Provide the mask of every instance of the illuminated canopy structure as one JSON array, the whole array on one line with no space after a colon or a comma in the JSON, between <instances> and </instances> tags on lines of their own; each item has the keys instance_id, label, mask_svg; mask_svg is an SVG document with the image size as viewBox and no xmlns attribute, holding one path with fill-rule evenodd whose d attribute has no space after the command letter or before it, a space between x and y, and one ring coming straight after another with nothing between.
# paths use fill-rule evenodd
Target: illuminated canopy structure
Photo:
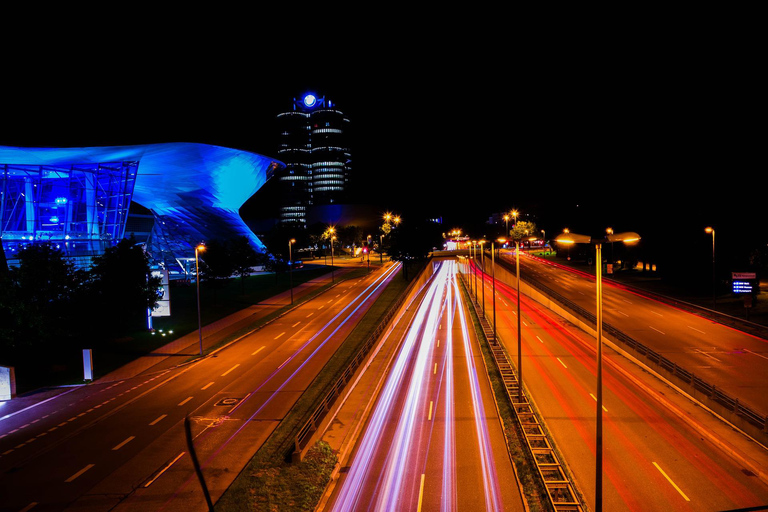
<instances>
[{"instance_id":1,"label":"illuminated canopy structure","mask_svg":"<svg viewBox=\"0 0 768 512\"><path fill-rule=\"evenodd\" d=\"M154 221L145 243L152 259L167 265L192 257L195 247L200 241L246 236L257 249L264 246L241 219L239 209L283 164L268 157L240 150L195 143L164 143L138 146L75 148L25 148L0 146L0 237L8 259L12 260L15 252L28 243L48 241L57 244L69 257L90 258L132 233L126 228L132 202L149 210Z\"/></svg>"}]
</instances>

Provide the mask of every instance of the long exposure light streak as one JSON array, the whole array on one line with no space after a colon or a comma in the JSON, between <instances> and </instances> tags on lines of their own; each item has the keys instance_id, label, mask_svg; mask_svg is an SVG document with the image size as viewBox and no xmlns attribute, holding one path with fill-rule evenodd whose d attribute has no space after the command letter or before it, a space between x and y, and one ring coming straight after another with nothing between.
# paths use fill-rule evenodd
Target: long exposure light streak
<instances>
[{"instance_id":1,"label":"long exposure light streak","mask_svg":"<svg viewBox=\"0 0 768 512\"><path fill-rule=\"evenodd\" d=\"M446 352L444 367L445 393L445 415L443 461L443 480L441 498L441 512L452 512L457 509L455 466L456 448L455 443L454 408L454 391L453 344L452 329L447 329ZM448 325L453 326L453 308L447 307L447 314ZM451 287L448 287L448 303L451 304L450 295Z\"/></svg>"},{"instance_id":2,"label":"long exposure light streak","mask_svg":"<svg viewBox=\"0 0 768 512\"><path fill-rule=\"evenodd\" d=\"M271 381L286 364L297 357L316 339L322 334L337 320L343 317L341 321L326 337L306 358L277 388L251 416L224 442L212 453L208 456L206 460L201 466L202 469L227 446L281 391L310 361L346 322L350 320L360 307L384 285L391 276L395 275L401 264L398 262L380 275L338 313L321 328L283 363L271 373L268 377L249 393L243 403L253 396ZM195 475L191 475L187 480L165 504L163 508L187 485L192 481Z\"/></svg>"},{"instance_id":3,"label":"long exposure light streak","mask_svg":"<svg viewBox=\"0 0 768 512\"><path fill-rule=\"evenodd\" d=\"M486 510L502 510L499 485L496 475L495 465L485 415L478 377L477 370L474 364L474 357L469 335L467 323L463 307L457 305L461 327L463 344L466 355L474 415L475 427L478 438L478 447L482 462L481 467L484 487ZM454 281L454 287L458 296L458 284Z\"/></svg>"},{"instance_id":4,"label":"long exposure light streak","mask_svg":"<svg viewBox=\"0 0 768 512\"><path fill-rule=\"evenodd\" d=\"M410 325L407 330L354 458L333 507L335 511L369 510L388 511L413 510L420 506L423 492L429 496L429 481L424 489L418 480L424 473L432 423L424 423L435 416L427 416L425 404L429 403L430 381L434 372L432 358L435 351L439 323L443 312L447 321L444 367L438 385L438 396L444 391L444 404L436 403L434 409L444 408L443 446L437 453L441 454L440 510L448 511L458 510L456 467L454 392L456 384L454 369L452 325L457 317L460 322L463 348L465 353L474 421L474 432L462 432L462 438L475 439L480 460L485 510L502 510L501 497L476 368L474 364L469 331L458 286L455 280L456 264L450 260L438 264ZM373 462L379 450L386 450L385 460L380 468Z\"/></svg>"}]
</instances>

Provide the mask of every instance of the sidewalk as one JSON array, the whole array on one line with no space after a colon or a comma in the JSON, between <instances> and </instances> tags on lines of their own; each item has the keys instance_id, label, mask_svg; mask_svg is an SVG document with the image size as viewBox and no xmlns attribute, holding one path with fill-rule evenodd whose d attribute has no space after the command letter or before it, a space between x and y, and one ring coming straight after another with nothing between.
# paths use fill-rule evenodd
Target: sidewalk
<instances>
[{"instance_id":1,"label":"sidewalk","mask_svg":"<svg viewBox=\"0 0 768 512\"><path fill-rule=\"evenodd\" d=\"M94 382L110 382L133 377L139 374L163 370L183 363L192 357L200 356L200 340L198 331L193 331L159 348L148 354L144 355L98 379ZM203 352L216 345L228 336L289 305L291 301L291 290L286 291L202 327L202 338ZM331 282L331 272L317 278L293 287L294 304L298 304L303 297ZM339 275L349 271L349 269L339 269L334 272Z\"/></svg>"},{"instance_id":2,"label":"sidewalk","mask_svg":"<svg viewBox=\"0 0 768 512\"><path fill-rule=\"evenodd\" d=\"M0 421L17 413L37 406L49 400L87 386L95 386L134 377L141 374L165 370L183 363L192 357L199 356L200 351L198 330L195 330L103 376L88 384L69 386L46 387L31 391L7 401L0 401ZM204 351L220 342L233 333L290 304L290 289L286 291L202 327ZM293 287L294 303L298 303L303 297L332 281L330 272L317 278ZM335 275L339 276L354 269L350 267L335 270Z\"/></svg>"}]
</instances>

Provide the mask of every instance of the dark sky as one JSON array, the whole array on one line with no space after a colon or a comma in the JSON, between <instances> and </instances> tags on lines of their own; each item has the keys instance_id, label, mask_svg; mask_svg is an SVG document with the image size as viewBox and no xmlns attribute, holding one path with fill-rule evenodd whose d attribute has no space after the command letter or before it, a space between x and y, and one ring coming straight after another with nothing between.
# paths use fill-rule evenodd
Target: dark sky
<instances>
[{"instance_id":1,"label":"dark sky","mask_svg":"<svg viewBox=\"0 0 768 512\"><path fill-rule=\"evenodd\" d=\"M92 36L8 59L2 76L3 104L0 120L0 144L26 146L91 146L183 141L222 145L274 156L274 116L307 90L330 98L352 121L354 183L363 199L395 210L440 215L453 223L469 217L484 219L496 211L513 208L535 213L550 231L567 226L592 233L608 224L627 230L703 229L703 224L722 222L757 228L764 223L755 219L765 186L756 183L765 173L764 159L757 159L762 136L756 129L765 119L759 70L751 45L740 36L734 41L706 27L691 32L643 24L625 34L623 24L603 34L588 30L516 32L521 22L505 25L489 14L485 23L439 27L436 19L426 33L421 25L390 26L360 39L351 36L330 42L316 34L290 32L274 39L255 31L235 41L224 37L147 42L139 31L117 47L95 45Z\"/></svg>"}]
</instances>

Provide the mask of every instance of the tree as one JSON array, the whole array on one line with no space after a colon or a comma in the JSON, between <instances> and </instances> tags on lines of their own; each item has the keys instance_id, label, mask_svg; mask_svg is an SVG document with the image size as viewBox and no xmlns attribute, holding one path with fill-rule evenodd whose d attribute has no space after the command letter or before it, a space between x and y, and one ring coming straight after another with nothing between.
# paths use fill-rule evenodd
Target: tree
<instances>
[{"instance_id":1,"label":"tree","mask_svg":"<svg viewBox=\"0 0 768 512\"><path fill-rule=\"evenodd\" d=\"M123 239L115 246L108 248L103 255L94 258L92 267L89 273L90 309L93 322L98 324L105 333L114 336L126 333L144 326L147 315L147 310L156 308L161 279L151 275L149 261L143 247L131 235L131 239Z\"/></svg>"},{"instance_id":2,"label":"tree","mask_svg":"<svg viewBox=\"0 0 768 512\"><path fill-rule=\"evenodd\" d=\"M229 246L229 252L230 260L234 273L241 277L241 287L244 287L244 277L251 275L252 267L263 263L263 260L255 250L246 236L242 236L230 241Z\"/></svg>"},{"instance_id":3,"label":"tree","mask_svg":"<svg viewBox=\"0 0 768 512\"><path fill-rule=\"evenodd\" d=\"M0 288L0 342L5 350L16 351L32 347L41 348L45 346L64 345L76 338L78 323L75 318L80 308L79 302L82 295L82 285L85 280L84 271L76 269L72 262L66 259L62 251L52 244L43 243L29 245L19 252L19 266L9 270Z\"/></svg>"},{"instance_id":4,"label":"tree","mask_svg":"<svg viewBox=\"0 0 768 512\"><path fill-rule=\"evenodd\" d=\"M513 227L510 233L511 238L518 241L528 237L538 237L538 232L536 224L534 222L526 221L517 221Z\"/></svg>"},{"instance_id":5,"label":"tree","mask_svg":"<svg viewBox=\"0 0 768 512\"><path fill-rule=\"evenodd\" d=\"M225 241L213 239L206 243L205 252L198 258L201 260L200 267L201 277L207 281L215 283L221 280L229 278L234 272L233 265L230 256L230 249L229 244Z\"/></svg>"}]
</instances>

